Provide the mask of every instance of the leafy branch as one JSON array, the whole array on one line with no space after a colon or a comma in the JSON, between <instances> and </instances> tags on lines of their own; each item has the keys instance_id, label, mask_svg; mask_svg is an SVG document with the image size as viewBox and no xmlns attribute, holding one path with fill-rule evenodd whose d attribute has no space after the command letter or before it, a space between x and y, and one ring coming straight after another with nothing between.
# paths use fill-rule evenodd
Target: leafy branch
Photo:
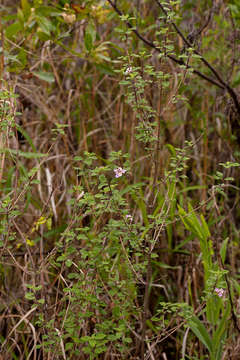
<instances>
[{"instance_id":1,"label":"leafy branch","mask_svg":"<svg viewBox=\"0 0 240 360\"><path fill-rule=\"evenodd\" d=\"M192 69L194 74L223 90L226 90L229 94L233 101L236 109L240 117L240 104L237 95L231 86L227 82L223 80L221 76L211 64L195 49L193 49L194 54L198 55L201 60L206 66L216 77L217 81L204 74L198 70L194 69L189 65L185 63L182 59L178 59L174 56L166 53L166 57L179 65L186 67L186 69ZM160 49L152 42L144 37L138 30L134 28L130 22L126 19L126 24L128 28L132 30L134 34L148 46L154 49L160 53ZM170 22L178 34L182 39L188 48L192 48L192 45L179 28L173 21ZM119 16L123 16L123 14L119 8L117 7L116 3L111 0L107 0L108 2ZM164 13L167 18L167 12L159 1L160 0L155 0L158 5Z\"/></svg>"}]
</instances>

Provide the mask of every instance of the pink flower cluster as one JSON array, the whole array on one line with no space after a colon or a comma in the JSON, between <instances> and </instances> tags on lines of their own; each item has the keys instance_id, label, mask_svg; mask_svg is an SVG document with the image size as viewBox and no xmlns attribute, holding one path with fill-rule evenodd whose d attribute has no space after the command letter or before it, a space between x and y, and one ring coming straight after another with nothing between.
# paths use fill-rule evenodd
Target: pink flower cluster
<instances>
[{"instance_id":1,"label":"pink flower cluster","mask_svg":"<svg viewBox=\"0 0 240 360\"><path fill-rule=\"evenodd\" d=\"M219 297L223 297L225 291L223 290L225 289L219 288L215 288L215 292Z\"/></svg>"},{"instance_id":2,"label":"pink flower cluster","mask_svg":"<svg viewBox=\"0 0 240 360\"><path fill-rule=\"evenodd\" d=\"M126 220L130 221L131 223L133 220L133 219L132 215L128 214L126 216Z\"/></svg>"},{"instance_id":3,"label":"pink flower cluster","mask_svg":"<svg viewBox=\"0 0 240 360\"><path fill-rule=\"evenodd\" d=\"M115 178L118 178L122 176L126 171L126 170L120 167L117 167L119 168L114 169L115 174Z\"/></svg>"}]
</instances>

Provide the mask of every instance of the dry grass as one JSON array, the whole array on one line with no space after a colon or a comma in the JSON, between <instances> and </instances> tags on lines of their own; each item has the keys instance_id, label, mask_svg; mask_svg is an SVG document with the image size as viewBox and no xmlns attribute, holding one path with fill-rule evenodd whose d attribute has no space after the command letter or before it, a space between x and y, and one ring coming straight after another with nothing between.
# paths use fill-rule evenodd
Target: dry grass
<instances>
[{"instance_id":1,"label":"dry grass","mask_svg":"<svg viewBox=\"0 0 240 360\"><path fill-rule=\"evenodd\" d=\"M87 225L88 219L80 219L81 212L69 204L69 200L80 195L71 193L72 188L84 183L74 170L74 157L80 155L85 151L96 153L102 166L112 150L129 153L132 172L128 178L132 184L147 179L143 192L149 214L154 197L153 188L162 177L171 159L166 144L182 147L186 140L193 141L194 145L186 172L188 179L183 181L179 199L183 205L190 201L196 209L203 202L200 207L210 227L214 249L218 250L223 240L229 236L227 268L237 282L239 265L239 190L239 169L224 170L224 176L234 176L233 186L226 187L226 198L207 192L214 183L213 175L219 168L219 162L237 161L239 157L239 142L231 136L234 131L223 92L188 74L167 59L159 61L154 50L147 63L154 66L156 72L161 70L170 75L169 87L165 90L154 83L146 85L145 95L151 105L157 112L158 125L156 132L158 139L154 152L148 152L135 138L136 114L125 101L126 90L119 82L123 76L116 74L106 74L98 64L71 56L58 45L46 41L43 47L34 48L29 38L22 43L27 52L29 71L6 74L10 78L2 83L2 90L7 90L17 95L16 101L10 97L9 109L2 114L2 124L9 114L21 128L2 125L0 148L10 150L1 153L1 207L2 219L0 261L0 337L2 344L1 358L5 360L17 359L50 360L68 358L62 333L70 305L62 290L70 285L67 277L68 271L64 266L57 268L53 260L59 255L57 245L60 241L65 246L63 231ZM156 247L161 260L168 268L154 266L154 283L162 285L152 287L148 313L153 310L160 298L170 301L191 303L197 312L203 281L203 270L198 257L199 245L195 238L184 246L185 253L172 253L169 249L169 234L164 230ZM159 334L153 334L151 328L147 328L146 337L156 337L147 347L145 359L180 359L183 346L189 335L179 318L177 325L174 320ZM142 320L140 310L129 323L129 329L133 340L125 359L140 359L141 334L139 330ZM43 313L45 326L52 319L58 346L47 352L36 348L50 329L37 325L35 319ZM81 323L81 336L91 334L93 327L102 320L97 310L87 303L85 311L92 311L93 315ZM47 63L55 78L54 84L49 84L28 74ZM188 235L174 216L171 227L173 248L177 247ZM230 336L222 359L237 359L239 351L237 333ZM111 31L115 24L113 19L101 27L101 41L111 40L127 50L127 43L122 44ZM83 21L73 27L70 44L83 44L87 22ZM34 302L24 297L29 290L26 285L41 286L41 290L36 293L37 299L44 299L45 303L38 308L32 307ZM204 350L197 341L188 343L188 355L192 360L195 353L203 356ZM95 283L89 284L87 270L79 269L86 282L80 291L94 293ZM135 304L139 311L142 305L144 286L139 282ZM109 346L108 351L98 359L120 359L121 355ZM91 231L97 233L108 221L104 212ZM139 209L129 196L128 200L137 221L143 221ZM187 102L172 103L173 96L180 92L188 98ZM111 310L114 303L114 298L106 287L105 301ZM27 158L21 152L47 154L41 158ZM152 11L151 6L144 3L142 10L143 17ZM56 132L57 124L66 126L63 134ZM201 185L198 190L183 191L187 187ZM70 359L87 359L87 355L81 354ZM117 58L116 50L109 50L112 59ZM142 44L135 39L136 53ZM46 219L52 219L51 229L47 227ZM34 166L37 174L27 176ZM86 242L82 241L77 244L78 248L83 248ZM60 317L62 309L66 311L65 318ZM76 304L71 311L81 311ZM11 43L6 46L16 47L19 43ZM43 224L35 226L43 216ZM79 272L78 265L74 263L73 268ZM147 64L137 60L142 67ZM13 210L18 210L18 215L13 214ZM85 178L85 184L92 191ZM96 274L96 281L101 281Z\"/></svg>"}]
</instances>

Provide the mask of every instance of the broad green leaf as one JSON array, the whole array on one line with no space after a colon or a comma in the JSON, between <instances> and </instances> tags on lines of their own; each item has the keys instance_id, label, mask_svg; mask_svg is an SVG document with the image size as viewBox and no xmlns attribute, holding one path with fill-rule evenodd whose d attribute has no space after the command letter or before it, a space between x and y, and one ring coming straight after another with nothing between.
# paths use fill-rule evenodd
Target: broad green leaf
<instances>
[{"instance_id":1,"label":"broad green leaf","mask_svg":"<svg viewBox=\"0 0 240 360\"><path fill-rule=\"evenodd\" d=\"M223 242L221 246L220 253L220 254L223 264L225 263L227 248L229 237L227 237Z\"/></svg>"},{"instance_id":2,"label":"broad green leaf","mask_svg":"<svg viewBox=\"0 0 240 360\"><path fill-rule=\"evenodd\" d=\"M38 16L39 17L36 17L37 22L42 32L48 35L50 35L52 30L53 30L53 26L52 24L47 18Z\"/></svg>"},{"instance_id":3,"label":"broad green leaf","mask_svg":"<svg viewBox=\"0 0 240 360\"><path fill-rule=\"evenodd\" d=\"M231 309L231 306L229 302L228 301L226 308L218 326L217 329L213 335L212 343L213 347L213 355L215 355L215 356L214 360L221 360L221 351L218 351L222 348L225 336L228 328L228 324L227 319L229 317Z\"/></svg>"},{"instance_id":4,"label":"broad green leaf","mask_svg":"<svg viewBox=\"0 0 240 360\"><path fill-rule=\"evenodd\" d=\"M195 316L193 316L188 322L189 327L190 327L193 332L202 343L203 343L210 353L212 352L212 341L206 329L200 320Z\"/></svg>"},{"instance_id":5,"label":"broad green leaf","mask_svg":"<svg viewBox=\"0 0 240 360\"><path fill-rule=\"evenodd\" d=\"M105 338L106 336L106 334L102 333L98 333L93 337L97 340L101 340Z\"/></svg>"},{"instance_id":6,"label":"broad green leaf","mask_svg":"<svg viewBox=\"0 0 240 360\"><path fill-rule=\"evenodd\" d=\"M29 0L21 0L21 5L23 13L26 19L28 19L29 15L30 17L31 11L31 6L28 1Z\"/></svg>"},{"instance_id":7,"label":"broad green leaf","mask_svg":"<svg viewBox=\"0 0 240 360\"><path fill-rule=\"evenodd\" d=\"M41 6L37 8L36 9L35 11L38 16L42 17L53 16L51 17L60 16L62 15L62 10L60 10L54 7L50 6Z\"/></svg>"},{"instance_id":8,"label":"broad green leaf","mask_svg":"<svg viewBox=\"0 0 240 360\"><path fill-rule=\"evenodd\" d=\"M84 43L87 50L87 51L91 51L93 47L93 43L91 34L87 32L88 33L85 33L84 39Z\"/></svg>"},{"instance_id":9,"label":"broad green leaf","mask_svg":"<svg viewBox=\"0 0 240 360\"><path fill-rule=\"evenodd\" d=\"M206 239L210 237L211 235L207 224L203 215L201 214L200 216L202 224L203 225L202 228L204 236Z\"/></svg>"},{"instance_id":10,"label":"broad green leaf","mask_svg":"<svg viewBox=\"0 0 240 360\"><path fill-rule=\"evenodd\" d=\"M97 342L94 338L90 338L88 341L91 347L95 347L97 343Z\"/></svg>"},{"instance_id":11,"label":"broad green leaf","mask_svg":"<svg viewBox=\"0 0 240 360\"><path fill-rule=\"evenodd\" d=\"M8 38L10 38L14 36L19 33L22 29L22 24L21 26L20 22L16 22L12 24L5 29L5 36Z\"/></svg>"},{"instance_id":12,"label":"broad green leaf","mask_svg":"<svg viewBox=\"0 0 240 360\"><path fill-rule=\"evenodd\" d=\"M190 210L188 213L179 205L178 206L179 214L181 219L187 230L188 230L192 232L200 239L202 239L202 234L201 230L199 226L198 219L196 218L196 214L194 217L193 211Z\"/></svg>"},{"instance_id":13,"label":"broad green leaf","mask_svg":"<svg viewBox=\"0 0 240 360\"><path fill-rule=\"evenodd\" d=\"M45 81L49 83L53 83L55 80L53 73L52 73L41 71L38 72L34 71L33 74L40 79Z\"/></svg>"},{"instance_id":14,"label":"broad green leaf","mask_svg":"<svg viewBox=\"0 0 240 360\"><path fill-rule=\"evenodd\" d=\"M65 263L67 267L71 267L72 265L72 260L68 259L67 259Z\"/></svg>"},{"instance_id":15,"label":"broad green leaf","mask_svg":"<svg viewBox=\"0 0 240 360\"><path fill-rule=\"evenodd\" d=\"M17 130L21 133L28 142L34 152L37 152L36 147L34 145L32 140L26 131L26 130L23 129L20 125L16 124L16 126Z\"/></svg>"},{"instance_id":16,"label":"broad green leaf","mask_svg":"<svg viewBox=\"0 0 240 360\"><path fill-rule=\"evenodd\" d=\"M170 144L166 144L166 146L171 154L172 156L176 156L176 149L174 148L175 147Z\"/></svg>"},{"instance_id":17,"label":"broad green leaf","mask_svg":"<svg viewBox=\"0 0 240 360\"><path fill-rule=\"evenodd\" d=\"M25 298L28 300L35 300L35 295L33 293L29 292L25 294Z\"/></svg>"}]
</instances>

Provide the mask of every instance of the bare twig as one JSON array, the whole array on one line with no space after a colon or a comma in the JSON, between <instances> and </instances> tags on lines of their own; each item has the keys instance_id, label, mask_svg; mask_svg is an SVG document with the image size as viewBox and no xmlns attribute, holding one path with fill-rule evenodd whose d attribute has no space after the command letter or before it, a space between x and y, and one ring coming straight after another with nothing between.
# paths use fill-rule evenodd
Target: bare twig
<instances>
[{"instance_id":1,"label":"bare twig","mask_svg":"<svg viewBox=\"0 0 240 360\"><path fill-rule=\"evenodd\" d=\"M147 45L155 50L160 53L160 49L152 42L145 38L135 29L134 28L129 21L126 21L126 25L135 33L135 35ZM213 79L209 77L197 70L193 69L193 72L195 74L207 81L213 84L222 89L224 89L224 86L223 86L219 83ZM165 55L171 60L179 65L181 65L186 66L189 70L193 68L191 66L187 66L183 60L175 58L173 55L167 54ZM114 9L119 15L120 16L124 15L123 14L119 9L113 2L112 0L107 0Z\"/></svg>"},{"instance_id":2,"label":"bare twig","mask_svg":"<svg viewBox=\"0 0 240 360\"><path fill-rule=\"evenodd\" d=\"M192 72L210 83L215 85L220 88L227 91L232 99L239 115L240 115L240 104L237 95L230 85L224 81L220 75L206 59L202 57L202 55L196 50L194 50L194 53L200 56L201 61L205 64L208 69L214 74L218 81L215 80L209 77L194 68ZM126 24L140 40L142 40L145 44L154 49L158 52L161 50L152 42L142 36L139 31L134 28L129 21L126 21ZM182 59L178 59L172 55L166 54L167 57L177 64L185 66L188 69L192 69L192 67L186 64ZM174 27L176 31L183 40L188 47L192 47L191 43L187 39L173 21L171 22ZM112 0L107 0L119 16L122 16L123 14ZM162 9L161 3L157 0L155 0L159 5Z\"/></svg>"},{"instance_id":3,"label":"bare twig","mask_svg":"<svg viewBox=\"0 0 240 360\"><path fill-rule=\"evenodd\" d=\"M233 89L231 88L227 82L225 82L221 76L211 64L195 49L193 49L193 53L201 57L200 58L200 59L205 65L215 76L219 82L227 91L232 99L237 110L239 115L240 115L240 104L237 95ZM187 47L192 48L192 45L190 41L184 35L178 26L172 21L170 21L170 23L174 28L175 30L182 39L187 46ZM167 18L168 14L166 10L160 2L159 0L155 0L155 1L161 9L165 16L166 16Z\"/></svg>"}]
</instances>

